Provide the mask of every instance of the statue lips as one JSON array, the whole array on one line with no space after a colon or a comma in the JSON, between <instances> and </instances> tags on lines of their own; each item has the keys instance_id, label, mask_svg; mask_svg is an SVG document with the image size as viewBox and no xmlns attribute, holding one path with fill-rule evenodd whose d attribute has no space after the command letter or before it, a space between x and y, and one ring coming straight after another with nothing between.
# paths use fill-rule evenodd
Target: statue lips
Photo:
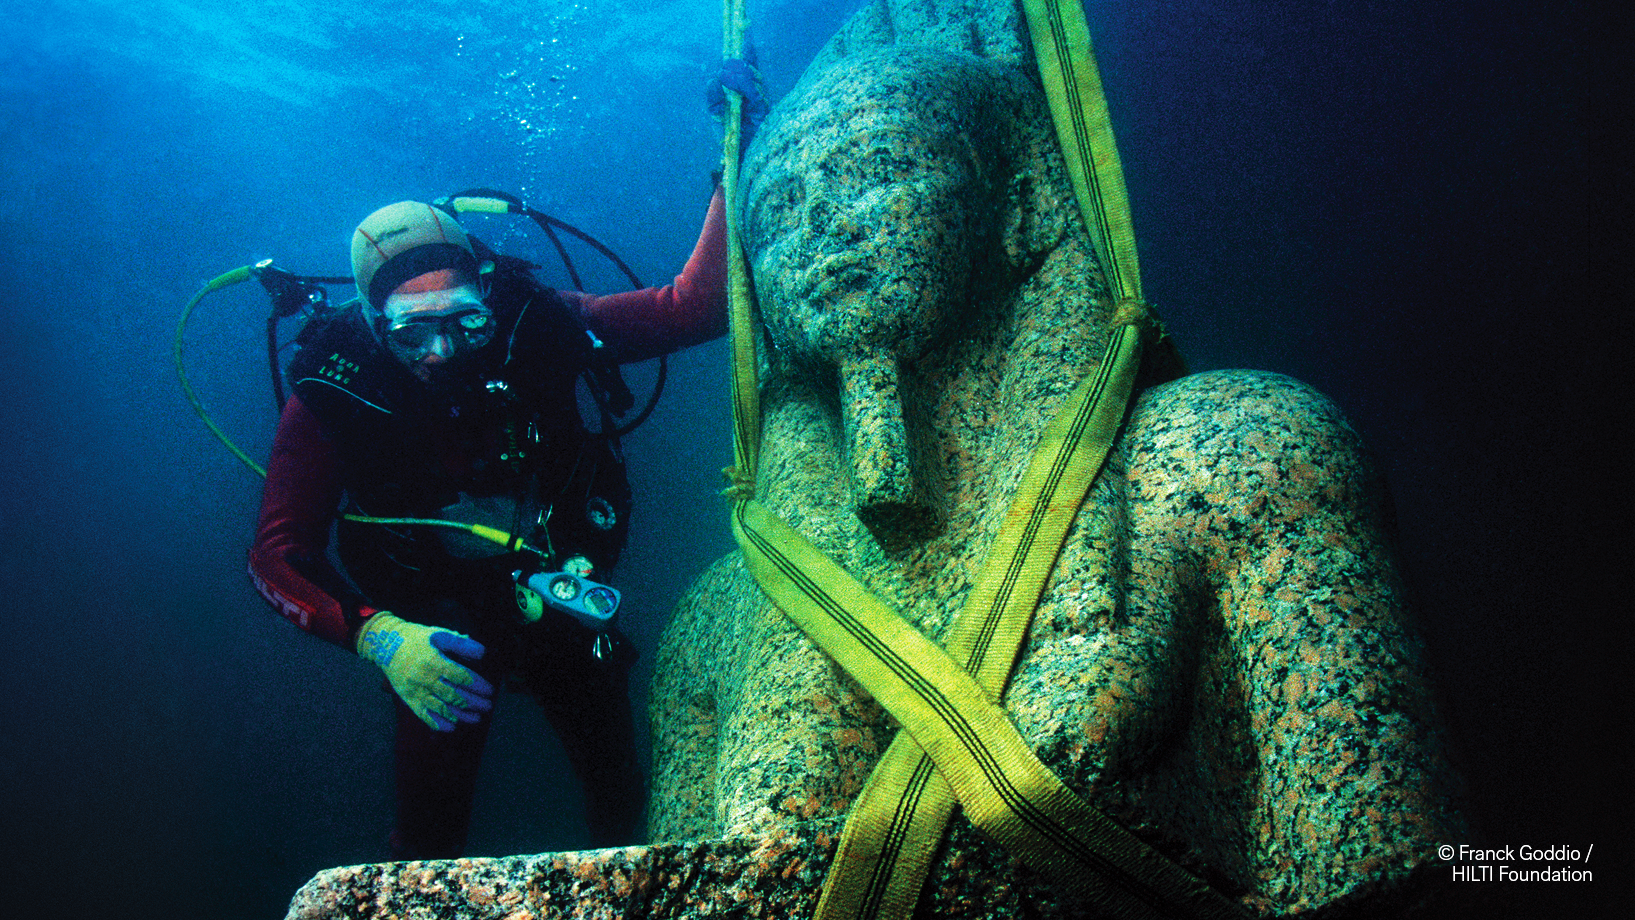
<instances>
[{"instance_id":1,"label":"statue lips","mask_svg":"<svg viewBox=\"0 0 1635 920\"><path fill-rule=\"evenodd\" d=\"M856 292L864 286L870 276L867 266L870 261L867 253L857 248L819 257L809 269L804 272L797 288L798 299L803 302L820 302Z\"/></svg>"}]
</instances>

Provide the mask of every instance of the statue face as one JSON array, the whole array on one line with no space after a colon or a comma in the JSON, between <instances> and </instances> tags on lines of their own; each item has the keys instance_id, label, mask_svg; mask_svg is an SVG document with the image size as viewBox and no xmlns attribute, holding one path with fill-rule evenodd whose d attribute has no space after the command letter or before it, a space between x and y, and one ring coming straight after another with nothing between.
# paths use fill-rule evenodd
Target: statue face
<instances>
[{"instance_id":1,"label":"statue face","mask_svg":"<svg viewBox=\"0 0 1635 920\"><path fill-rule=\"evenodd\" d=\"M890 355L904 361L919 356L965 300L970 277L973 225L970 201L976 186L973 156L945 125L931 125L909 116L886 118L868 112L857 119L827 118L814 132L806 122L786 123L767 165L749 186L746 239L763 315L775 340L799 354L843 368L849 361Z\"/></svg>"},{"instance_id":2,"label":"statue face","mask_svg":"<svg viewBox=\"0 0 1635 920\"><path fill-rule=\"evenodd\" d=\"M834 369L839 383L842 430L856 511L883 546L902 548L930 536L940 526L939 504L914 453L902 403L901 370L926 352L967 303L979 222L973 202L983 200L975 156L950 126L895 107L867 106L846 109L843 104L779 124L765 138L756 159L765 165L748 183L745 237L763 318L775 342L799 362Z\"/></svg>"}]
</instances>

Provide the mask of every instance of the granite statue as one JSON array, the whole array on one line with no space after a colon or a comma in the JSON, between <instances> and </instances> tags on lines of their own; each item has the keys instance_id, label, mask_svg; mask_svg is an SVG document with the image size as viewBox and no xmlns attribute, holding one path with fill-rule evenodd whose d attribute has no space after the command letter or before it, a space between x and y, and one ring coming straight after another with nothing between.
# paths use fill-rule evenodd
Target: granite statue
<instances>
[{"instance_id":1,"label":"granite statue","mask_svg":"<svg viewBox=\"0 0 1635 920\"><path fill-rule=\"evenodd\" d=\"M1004 704L1042 759L1099 808L1252 909L1270 915L1400 896L1457 826L1419 647L1407 619L1391 550L1385 490L1364 449L1333 403L1302 384L1276 374L1236 371L1188 375L1145 388L1062 550ZM1063 175L1039 92L1020 69L963 53L897 49L849 57L784 101L745 162L744 235L767 335L760 498L934 639L958 610L1044 425L1099 356L1111 327L1111 303ZM681 603L658 669L653 839L770 838L797 824L842 816L896 728L881 709L763 597L736 557L727 557Z\"/></svg>"},{"instance_id":2,"label":"granite statue","mask_svg":"<svg viewBox=\"0 0 1635 920\"><path fill-rule=\"evenodd\" d=\"M1032 748L1073 790L1255 916L1392 916L1441 897L1434 845L1462 837L1456 782L1442 753L1430 686L1391 548L1391 514L1382 479L1354 431L1329 399L1291 378L1251 370L1183 374L1156 349L1115 449L1068 532L1003 702ZM774 111L745 157L741 224L758 297L764 432L756 495L934 639L958 612L1045 424L1102 353L1116 309L1069 190L1012 2L879 0L860 11ZM897 729L889 715L768 601L734 552L711 566L679 604L654 666L654 765L647 845L614 850L342 868L321 875L298 894L290 916L626 917L810 917L850 805ZM1088 914L956 816L926 885L919 916L1072 918Z\"/></svg>"}]
</instances>

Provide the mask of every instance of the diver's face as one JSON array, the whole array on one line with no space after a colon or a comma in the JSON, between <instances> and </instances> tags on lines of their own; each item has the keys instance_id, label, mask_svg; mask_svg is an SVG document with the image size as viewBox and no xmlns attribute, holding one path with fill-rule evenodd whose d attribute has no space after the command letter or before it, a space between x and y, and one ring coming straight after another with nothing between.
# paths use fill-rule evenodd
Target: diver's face
<instances>
[{"instance_id":1,"label":"diver's face","mask_svg":"<svg viewBox=\"0 0 1635 920\"><path fill-rule=\"evenodd\" d=\"M422 382L433 383L456 367L463 359L492 339L494 325L493 318L476 285L465 284L445 289L392 293L383 304L383 339L390 353Z\"/></svg>"}]
</instances>

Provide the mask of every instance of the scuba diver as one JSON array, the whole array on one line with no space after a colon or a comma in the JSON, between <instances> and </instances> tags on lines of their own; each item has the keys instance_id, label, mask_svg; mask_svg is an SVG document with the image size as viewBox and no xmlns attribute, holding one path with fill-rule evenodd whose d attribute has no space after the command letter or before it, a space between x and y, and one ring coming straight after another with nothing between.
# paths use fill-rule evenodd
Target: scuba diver
<instances>
[{"instance_id":1,"label":"scuba diver","mask_svg":"<svg viewBox=\"0 0 1635 920\"><path fill-rule=\"evenodd\" d=\"M539 700L584 789L593 846L633 843L642 819L645 786L637 762L626 679L635 652L615 627L617 592L598 584L620 556L632 501L611 418L631 404L616 365L653 358L725 334L725 208L718 188L695 251L672 285L601 296L546 288L523 260L496 254L436 205L405 201L377 210L356 227L350 254L359 299L308 323L287 374L291 387L274 440L250 565L255 587L278 611L297 625L380 666L395 698L397 819L390 846L395 859L456 857L464 849L478 767L497 688L511 677ZM593 589L578 606L522 589L543 574ZM459 531L400 522L426 519L459 522L516 536L502 546ZM583 376L601 408L603 431L593 433L582 420L576 387ZM339 568L327 556L333 523Z\"/></svg>"}]
</instances>

